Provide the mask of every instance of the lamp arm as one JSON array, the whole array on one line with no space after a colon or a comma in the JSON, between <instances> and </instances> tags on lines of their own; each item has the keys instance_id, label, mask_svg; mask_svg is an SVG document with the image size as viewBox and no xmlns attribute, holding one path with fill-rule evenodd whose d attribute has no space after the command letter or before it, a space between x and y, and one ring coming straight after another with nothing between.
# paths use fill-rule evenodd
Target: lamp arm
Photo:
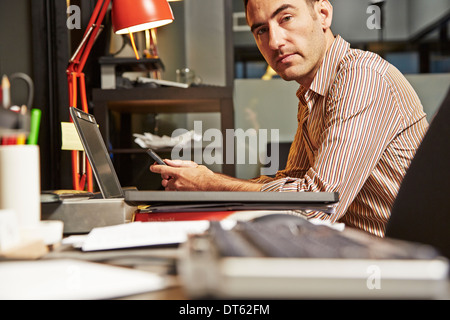
<instances>
[{"instance_id":1,"label":"lamp arm","mask_svg":"<svg viewBox=\"0 0 450 320\"><path fill-rule=\"evenodd\" d=\"M66 71L69 91L69 102L71 106L76 108L78 95L77 86L78 79L80 83L80 88L79 93L83 111L88 112L88 108L86 95L85 80L83 71L86 61L97 38L102 29L102 23L105 16L111 0L99 0L96 5L82 40L70 60ZM72 150L72 171L73 189L78 190L84 190L86 182L88 191L93 191L93 180L92 169L83 152L80 156L77 150ZM83 156L83 160L79 159Z\"/></svg>"},{"instance_id":2,"label":"lamp arm","mask_svg":"<svg viewBox=\"0 0 450 320\"><path fill-rule=\"evenodd\" d=\"M75 52L69 61L67 72L69 74L73 72L81 73L92 48L100 33L103 27L102 24L111 0L99 0L96 5L85 32L82 40L77 48Z\"/></svg>"},{"instance_id":3,"label":"lamp arm","mask_svg":"<svg viewBox=\"0 0 450 320\"><path fill-rule=\"evenodd\" d=\"M79 58L77 60L77 56L78 58L82 49L83 51L86 43L89 38L90 35L93 31L95 27L95 25L91 25L86 31L85 35L83 36L82 40L71 58L69 61L69 64L72 63L76 62L74 61L79 61Z\"/></svg>"}]
</instances>

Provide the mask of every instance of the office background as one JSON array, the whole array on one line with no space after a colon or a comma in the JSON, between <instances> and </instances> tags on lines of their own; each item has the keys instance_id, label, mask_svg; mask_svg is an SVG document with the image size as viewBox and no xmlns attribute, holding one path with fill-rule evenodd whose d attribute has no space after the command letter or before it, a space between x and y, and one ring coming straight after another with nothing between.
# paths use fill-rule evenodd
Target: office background
<instances>
[{"instance_id":1,"label":"office background","mask_svg":"<svg viewBox=\"0 0 450 320\"><path fill-rule=\"evenodd\" d=\"M201 77L204 84L234 87L235 127L244 129L253 128L279 128L281 141L289 142L297 125L292 121L297 103L294 93L297 87L296 83L287 83L275 77L268 82L260 79L267 69L242 18L243 5L241 0L186 0L171 3L176 22L158 29L158 49L165 68L162 79L176 81L176 69L190 67ZM80 39L95 4L94 0L59 1L49 0L0 1L0 74L27 73L34 79L36 90L34 106L42 109L43 115L40 139L42 189L71 188L71 168L69 151L61 151L60 121L69 121L67 87L65 69L70 56ZM334 14L332 29L355 47L374 51L380 54L406 74L421 98L430 120L450 84L450 42L448 38L450 13L450 0L386 0L382 7L383 27L381 31L367 28L369 0L333 0ZM114 46L118 46L121 40L115 36L109 41L110 32L106 30L99 39L85 69L89 89L100 87L100 72L98 58L107 54ZM205 124L203 129L219 127L221 123L215 114L186 114L158 115L159 126L169 132L177 127L190 129L194 120L202 120ZM81 30L69 30L66 25L68 3L81 6ZM259 164L237 166L236 177L249 178L258 174ZM26 96L25 88L18 86L12 90L13 100L19 102ZM121 52L122 56L133 56L131 49ZM136 130L147 130L141 123L136 125ZM279 117L275 120L272 115L274 107ZM247 145L236 147L247 149Z\"/></svg>"}]
</instances>

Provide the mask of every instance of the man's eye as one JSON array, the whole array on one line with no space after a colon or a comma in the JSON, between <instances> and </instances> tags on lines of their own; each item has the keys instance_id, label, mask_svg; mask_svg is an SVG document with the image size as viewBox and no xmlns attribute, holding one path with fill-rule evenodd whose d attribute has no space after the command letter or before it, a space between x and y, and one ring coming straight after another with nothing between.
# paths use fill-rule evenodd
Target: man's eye
<instances>
[{"instance_id":1,"label":"man's eye","mask_svg":"<svg viewBox=\"0 0 450 320\"><path fill-rule=\"evenodd\" d=\"M267 32L267 28L263 27L265 28L261 28L256 31L257 36L258 35L262 35Z\"/></svg>"},{"instance_id":2,"label":"man's eye","mask_svg":"<svg viewBox=\"0 0 450 320\"><path fill-rule=\"evenodd\" d=\"M284 16L281 21L284 22L290 21L292 18L292 16Z\"/></svg>"}]
</instances>

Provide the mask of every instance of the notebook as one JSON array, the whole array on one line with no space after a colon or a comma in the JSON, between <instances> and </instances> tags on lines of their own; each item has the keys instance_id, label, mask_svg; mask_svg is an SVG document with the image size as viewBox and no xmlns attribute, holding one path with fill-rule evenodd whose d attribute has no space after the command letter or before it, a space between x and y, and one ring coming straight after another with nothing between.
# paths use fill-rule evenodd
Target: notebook
<instances>
[{"instance_id":1,"label":"notebook","mask_svg":"<svg viewBox=\"0 0 450 320\"><path fill-rule=\"evenodd\" d=\"M328 192L277 193L255 192L215 192L185 191L169 192L158 190L124 190L121 186L110 157L94 116L75 108L71 107L70 112L72 119L90 163L95 177L103 198L124 198L125 202L134 205L144 204L151 205L154 211L163 211L168 212L172 211L227 210L277 210L310 209L321 210L327 213L332 213L335 205L339 199L338 193Z\"/></svg>"}]
</instances>

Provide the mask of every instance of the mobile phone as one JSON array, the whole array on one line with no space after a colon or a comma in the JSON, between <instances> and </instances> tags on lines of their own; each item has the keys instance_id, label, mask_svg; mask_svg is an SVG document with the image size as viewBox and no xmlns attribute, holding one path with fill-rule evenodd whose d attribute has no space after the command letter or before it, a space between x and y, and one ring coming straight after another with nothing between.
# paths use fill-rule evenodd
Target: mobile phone
<instances>
[{"instance_id":1,"label":"mobile phone","mask_svg":"<svg viewBox=\"0 0 450 320\"><path fill-rule=\"evenodd\" d=\"M167 165L160 157L156 152L151 149L147 149L147 152L158 164L163 165Z\"/></svg>"}]
</instances>

